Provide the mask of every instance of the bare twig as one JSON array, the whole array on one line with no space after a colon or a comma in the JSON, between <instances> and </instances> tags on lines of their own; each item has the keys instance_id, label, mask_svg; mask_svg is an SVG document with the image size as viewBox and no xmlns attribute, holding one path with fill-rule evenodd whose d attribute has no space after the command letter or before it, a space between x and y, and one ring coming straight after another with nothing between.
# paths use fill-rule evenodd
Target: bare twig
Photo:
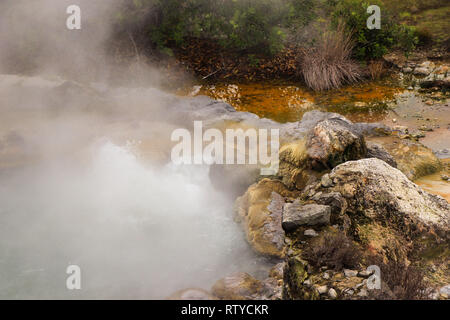
<instances>
[{"instance_id":1,"label":"bare twig","mask_svg":"<svg viewBox=\"0 0 450 320\"><path fill-rule=\"evenodd\" d=\"M208 75L203 77L202 79L204 80L220 71L222 69L219 69L209 74Z\"/></svg>"}]
</instances>

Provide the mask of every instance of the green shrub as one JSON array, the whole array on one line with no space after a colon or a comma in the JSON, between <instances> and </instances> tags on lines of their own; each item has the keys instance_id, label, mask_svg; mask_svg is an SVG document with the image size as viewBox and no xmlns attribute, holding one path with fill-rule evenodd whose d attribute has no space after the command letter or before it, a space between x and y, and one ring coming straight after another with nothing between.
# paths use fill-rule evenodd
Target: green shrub
<instances>
[{"instance_id":1,"label":"green shrub","mask_svg":"<svg viewBox=\"0 0 450 320\"><path fill-rule=\"evenodd\" d=\"M354 54L356 58L363 60L370 60L380 58L392 48L401 48L407 53L414 49L418 41L413 28L408 26L396 23L386 10L382 2L378 0L374 0L367 2L364 0L345 0L339 1L329 0L328 2L334 9L332 14L333 18L333 22L336 26L342 20L354 34L355 44ZM367 20L370 15L367 12L367 7L371 5L378 5L381 9L381 29L375 29L371 30L367 28Z\"/></svg>"},{"instance_id":2,"label":"green shrub","mask_svg":"<svg viewBox=\"0 0 450 320\"><path fill-rule=\"evenodd\" d=\"M283 0L272 1L268 0L233 0L229 1L215 0L187 0L183 1L175 0L134 0L123 7L119 15L119 29L148 35L151 43L162 51L168 47L182 45L186 37L192 37L216 40L225 48L254 52L265 52L272 55L283 49L283 42L286 35L282 27L283 21L287 21L288 9L287 2Z\"/></svg>"},{"instance_id":3,"label":"green shrub","mask_svg":"<svg viewBox=\"0 0 450 320\"><path fill-rule=\"evenodd\" d=\"M320 3L314 0L290 0L287 4L287 25L293 28L297 28L306 26L312 21L318 18L318 14L317 10Z\"/></svg>"},{"instance_id":4,"label":"green shrub","mask_svg":"<svg viewBox=\"0 0 450 320\"><path fill-rule=\"evenodd\" d=\"M258 0L250 1L246 1L234 2L236 6L232 9L233 14L229 22L229 26L225 26L227 33L222 35L224 39L222 42L225 47L254 51L258 49L267 53L273 54L279 51L283 48L283 42L285 34L279 26L283 20L284 12L282 11L274 12L275 9L272 2L264 0Z\"/></svg>"},{"instance_id":5,"label":"green shrub","mask_svg":"<svg viewBox=\"0 0 450 320\"><path fill-rule=\"evenodd\" d=\"M290 44L303 46L316 43L331 19L335 28L342 19L354 35L354 44L353 57L370 60L379 58L392 48L399 47L404 48L406 52L413 50L418 41L414 29L405 25L398 24L388 13L380 0L373 0L369 3L381 6L382 26L380 30L369 30L366 25L368 15L366 10L369 5L368 0L220 0L133 0L125 3L118 14L118 32L131 33L140 45L149 45L163 52L171 52L168 48L180 47L187 38L201 38L218 42L223 48L240 51L246 54L263 53L270 55L276 54L283 49L287 39Z\"/></svg>"}]
</instances>

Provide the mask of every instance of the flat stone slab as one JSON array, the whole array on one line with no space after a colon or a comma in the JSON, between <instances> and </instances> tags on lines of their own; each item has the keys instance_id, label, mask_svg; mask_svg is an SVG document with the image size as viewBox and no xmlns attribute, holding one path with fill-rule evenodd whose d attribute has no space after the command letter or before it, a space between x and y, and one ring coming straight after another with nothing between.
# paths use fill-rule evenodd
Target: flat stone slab
<instances>
[{"instance_id":1,"label":"flat stone slab","mask_svg":"<svg viewBox=\"0 0 450 320\"><path fill-rule=\"evenodd\" d=\"M304 225L311 226L325 224L329 224L330 222L331 210L330 206L325 205L313 204L303 204L297 200L292 203L285 204L283 213L282 226L285 231L293 231L299 227Z\"/></svg>"}]
</instances>

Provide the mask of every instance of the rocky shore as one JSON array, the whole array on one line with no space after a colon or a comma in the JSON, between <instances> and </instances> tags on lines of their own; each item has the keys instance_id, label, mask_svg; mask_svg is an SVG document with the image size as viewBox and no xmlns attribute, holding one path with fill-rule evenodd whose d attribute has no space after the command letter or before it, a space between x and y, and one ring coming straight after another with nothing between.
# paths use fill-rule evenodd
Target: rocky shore
<instances>
[{"instance_id":1,"label":"rocky shore","mask_svg":"<svg viewBox=\"0 0 450 320\"><path fill-rule=\"evenodd\" d=\"M259 168L243 166L211 166L210 177L213 185L220 189L232 189L236 192L235 219L241 226L247 240L254 251L272 261L273 267L265 277L258 277L242 272L224 276L215 283L210 290L192 288L175 292L170 298L177 299L449 299L449 249L450 205L444 198L428 193L413 182L418 177L439 172L443 164L432 151L397 128L379 123L354 123L343 116L335 113L312 111L305 113L301 121L283 124L245 112L238 112L228 104L205 97L181 98L152 89L137 89L132 93L144 97L158 97L158 107L163 110L161 117L174 127L187 126L195 120L203 120L205 125L221 128L232 127L278 128L280 132L280 159L278 175L263 178L258 175ZM88 111L107 113L113 120L117 101L130 101L130 90L89 87L66 81L45 81L41 79L4 75L0 79L2 90L8 91L11 104L21 109L21 95L36 96L36 102L44 96L63 94L67 101L67 108L78 108L80 104ZM6 159L17 166L25 159L33 159L35 150L27 148L28 142L17 136L0 137L0 159ZM380 289L373 289L371 282L375 273L374 265L379 268ZM45 110L58 113L58 105L51 105ZM152 119L157 119L159 109L153 109ZM158 160L167 155L167 146L159 156ZM79 104L71 106L72 96Z\"/></svg>"},{"instance_id":2,"label":"rocky shore","mask_svg":"<svg viewBox=\"0 0 450 320\"><path fill-rule=\"evenodd\" d=\"M441 197L427 193L411 181L417 178L440 170L441 162L430 150L418 142L402 138L397 130L382 124L353 123L341 115L316 111L305 113L301 122L279 125L283 142L280 152L280 169L279 176L255 180L236 201L236 220L242 225L248 241L255 251L278 260L266 279L258 280L245 273L234 274L217 281L208 295L221 299L448 299L448 277L450 204ZM379 289L370 289L367 284L374 272L367 269L371 264L381 268L381 285ZM267 121L252 119L254 125L267 125Z\"/></svg>"}]
</instances>

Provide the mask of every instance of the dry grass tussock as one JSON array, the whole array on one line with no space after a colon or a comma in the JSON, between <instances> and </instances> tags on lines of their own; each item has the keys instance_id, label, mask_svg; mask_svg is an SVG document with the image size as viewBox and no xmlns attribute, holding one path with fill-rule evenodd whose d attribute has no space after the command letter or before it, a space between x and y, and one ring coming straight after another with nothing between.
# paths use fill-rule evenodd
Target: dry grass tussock
<instances>
[{"instance_id":1,"label":"dry grass tussock","mask_svg":"<svg viewBox=\"0 0 450 320\"><path fill-rule=\"evenodd\" d=\"M301 60L301 73L308 87L316 91L322 91L340 87L345 84L349 84L359 81L363 76L363 72L358 63L351 59L352 51L354 44L352 40L352 34L346 31L344 24L340 23L336 30L325 32L315 46L307 50L305 50Z\"/></svg>"}]
</instances>

